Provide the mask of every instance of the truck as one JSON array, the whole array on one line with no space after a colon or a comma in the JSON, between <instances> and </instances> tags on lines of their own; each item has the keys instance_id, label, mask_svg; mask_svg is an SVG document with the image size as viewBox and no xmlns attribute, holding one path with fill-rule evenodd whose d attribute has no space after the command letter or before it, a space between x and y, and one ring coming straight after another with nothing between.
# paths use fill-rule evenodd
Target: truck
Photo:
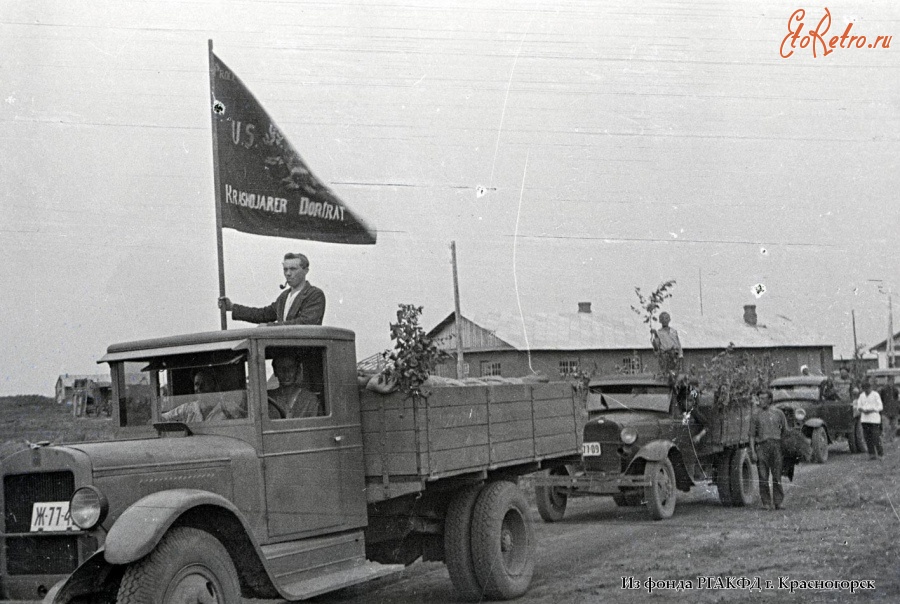
<instances>
[{"instance_id":1,"label":"truck","mask_svg":"<svg viewBox=\"0 0 900 604\"><path fill-rule=\"evenodd\" d=\"M589 381L587 400L588 419L584 427L582 458L578 463L553 464L544 474L533 477L537 507L543 521L552 522L563 519L569 497L610 496L618 506L639 506L645 504L650 517L657 520L669 518L675 513L677 491L687 491L698 484L715 484L722 505L739 507L751 504L755 496L756 471L748 456L752 413L750 401L729 400L700 392L685 381L674 385L660 375L606 375Z\"/></svg>"},{"instance_id":2,"label":"truck","mask_svg":"<svg viewBox=\"0 0 900 604\"><path fill-rule=\"evenodd\" d=\"M850 453L860 453L866 450L862 429L853 408L851 381L835 379L820 375L799 375L777 378L770 383L774 405L785 414L790 428L800 434L810 445L812 462L825 463L829 456L828 445L840 439L846 440Z\"/></svg>"},{"instance_id":3,"label":"truck","mask_svg":"<svg viewBox=\"0 0 900 604\"><path fill-rule=\"evenodd\" d=\"M527 500L517 485L518 477L579 457L583 406L570 383L523 384L434 388L426 398L360 391L357 381L354 334L350 330L319 326L280 326L182 335L111 345L100 362L110 364L116 436L106 441L59 445L40 443L2 460L0 598L60 604L75 602L211 602L235 604L242 598L304 599L396 572L419 558L445 562L455 589L464 600L510 599L527 591L534 568L535 537ZM279 358L297 362L297 385L313 403L300 413L280 398ZM204 389L198 388L197 373L203 372Z\"/></svg>"}]
</instances>

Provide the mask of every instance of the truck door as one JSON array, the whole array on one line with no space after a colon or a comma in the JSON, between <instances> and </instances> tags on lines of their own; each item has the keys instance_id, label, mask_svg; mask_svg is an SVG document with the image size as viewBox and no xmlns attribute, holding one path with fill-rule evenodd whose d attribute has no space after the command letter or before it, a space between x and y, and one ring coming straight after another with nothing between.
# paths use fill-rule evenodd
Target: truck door
<instances>
[{"instance_id":1,"label":"truck door","mask_svg":"<svg viewBox=\"0 0 900 604\"><path fill-rule=\"evenodd\" d=\"M334 375L334 357L329 341L319 345L287 346L280 344L264 345L264 354L260 355L263 387L262 447L264 463L266 513L269 536L275 538L284 536L305 537L351 528L353 512L365 518L365 503L361 485L352 485L359 493L355 499L344 497L354 454L361 457L361 437L358 423L348 422L346 402L341 400L341 389L329 387ZM354 506L354 510L347 510L348 505Z\"/></svg>"}]
</instances>

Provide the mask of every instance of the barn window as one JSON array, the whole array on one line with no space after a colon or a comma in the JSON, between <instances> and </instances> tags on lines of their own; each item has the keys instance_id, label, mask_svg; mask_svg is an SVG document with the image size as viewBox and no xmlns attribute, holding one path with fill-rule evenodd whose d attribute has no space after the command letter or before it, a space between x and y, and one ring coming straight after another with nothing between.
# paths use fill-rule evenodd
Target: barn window
<instances>
[{"instance_id":1,"label":"barn window","mask_svg":"<svg viewBox=\"0 0 900 604\"><path fill-rule=\"evenodd\" d=\"M560 375L565 376L577 373L579 368L578 359L565 359L559 361L559 371Z\"/></svg>"},{"instance_id":2,"label":"barn window","mask_svg":"<svg viewBox=\"0 0 900 604\"><path fill-rule=\"evenodd\" d=\"M494 361L480 361L480 374L482 377L491 376L501 376L501 363Z\"/></svg>"}]
</instances>

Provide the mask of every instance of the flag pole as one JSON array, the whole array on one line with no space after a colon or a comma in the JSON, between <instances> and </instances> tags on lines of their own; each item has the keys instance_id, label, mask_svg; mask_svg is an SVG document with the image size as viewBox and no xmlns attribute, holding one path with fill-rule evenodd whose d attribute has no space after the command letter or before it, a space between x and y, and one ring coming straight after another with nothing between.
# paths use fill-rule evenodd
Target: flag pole
<instances>
[{"instance_id":1,"label":"flag pole","mask_svg":"<svg viewBox=\"0 0 900 604\"><path fill-rule=\"evenodd\" d=\"M222 225L220 189L218 166L219 162L215 116L211 112L212 151L213 149L215 211L216 223L216 239L218 266L219 297L225 297L224 255L223 250ZM208 50L210 85L210 106L214 111L215 97L215 66L213 56L213 40L208 39ZM220 319L222 331L227 329L227 314L225 308L220 308Z\"/></svg>"},{"instance_id":2,"label":"flag pole","mask_svg":"<svg viewBox=\"0 0 900 604\"><path fill-rule=\"evenodd\" d=\"M462 331L459 288L457 270L456 247L455 241L451 241L451 255L453 279L455 312L454 312L457 335L456 339L457 361L457 379L462 379L465 377L464 372L464 365Z\"/></svg>"}]
</instances>

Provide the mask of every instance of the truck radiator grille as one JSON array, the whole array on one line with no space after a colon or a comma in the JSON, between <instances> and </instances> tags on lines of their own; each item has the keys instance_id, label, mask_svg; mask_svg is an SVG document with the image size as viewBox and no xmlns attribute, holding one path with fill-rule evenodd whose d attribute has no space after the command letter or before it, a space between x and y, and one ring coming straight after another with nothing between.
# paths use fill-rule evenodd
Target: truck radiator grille
<instances>
[{"instance_id":1,"label":"truck radiator grille","mask_svg":"<svg viewBox=\"0 0 900 604\"><path fill-rule=\"evenodd\" d=\"M585 457L584 463L586 471L618 473L622 471L622 462L618 451L620 444L620 428L617 424L608 422L601 424L591 422L586 425L584 431L584 442L599 442L601 446L601 455Z\"/></svg>"},{"instance_id":2,"label":"truck radiator grille","mask_svg":"<svg viewBox=\"0 0 900 604\"><path fill-rule=\"evenodd\" d=\"M74 491L74 475L68 471L58 471L4 476L4 523L6 533L29 533L33 502L69 501ZM11 575L42 574L65 574L74 571L78 563L78 536L37 535L24 537L6 537L5 549L7 572Z\"/></svg>"},{"instance_id":3,"label":"truck radiator grille","mask_svg":"<svg viewBox=\"0 0 900 604\"><path fill-rule=\"evenodd\" d=\"M4 512L5 528L7 533L24 533L29 531L30 527L33 503L40 502L69 501L74 492L74 477L72 472L66 471L12 475L4 476L4 496L5 508Z\"/></svg>"}]
</instances>

